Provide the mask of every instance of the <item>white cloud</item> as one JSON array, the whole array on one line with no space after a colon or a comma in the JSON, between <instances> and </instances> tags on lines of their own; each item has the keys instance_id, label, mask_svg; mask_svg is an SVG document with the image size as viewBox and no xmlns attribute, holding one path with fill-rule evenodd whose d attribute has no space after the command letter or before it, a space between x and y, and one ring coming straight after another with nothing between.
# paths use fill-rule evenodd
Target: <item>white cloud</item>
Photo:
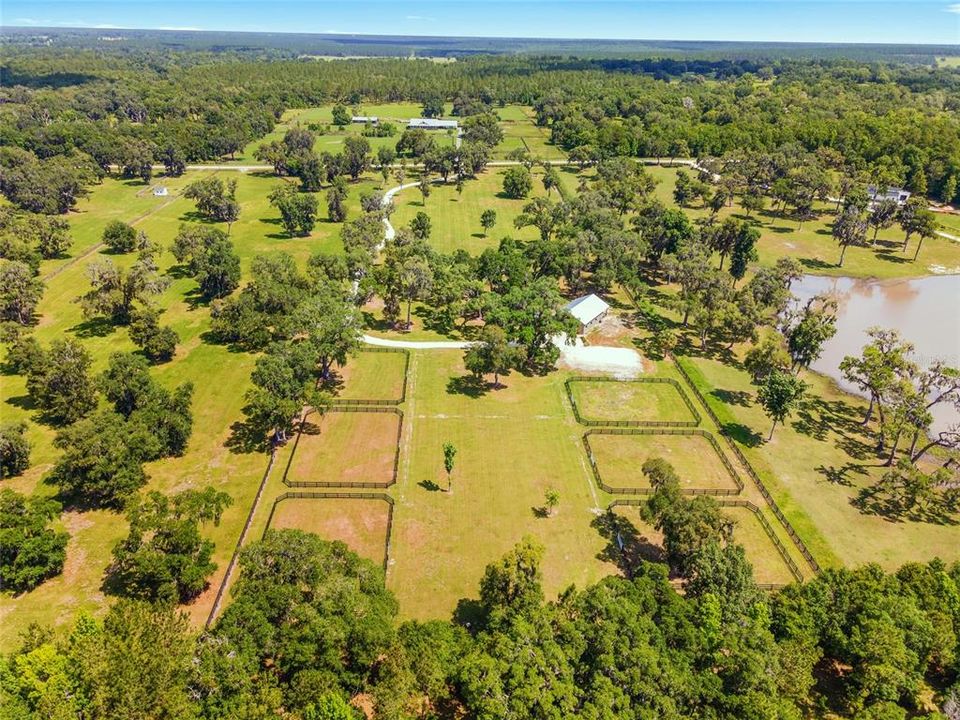
<instances>
[{"instance_id":1,"label":"white cloud","mask_svg":"<svg viewBox=\"0 0 960 720\"><path fill-rule=\"evenodd\" d=\"M180 31L199 32L203 30L198 27L185 26L160 26L156 29L167 31Z\"/></svg>"},{"instance_id":2,"label":"white cloud","mask_svg":"<svg viewBox=\"0 0 960 720\"><path fill-rule=\"evenodd\" d=\"M415 15L408 15L404 17L406 20L415 21L421 21L432 22L436 20L435 18L431 17Z\"/></svg>"},{"instance_id":3,"label":"white cloud","mask_svg":"<svg viewBox=\"0 0 960 720\"><path fill-rule=\"evenodd\" d=\"M947 12L956 14L960 14L960 3L955 3L945 8L946 13Z\"/></svg>"},{"instance_id":4,"label":"white cloud","mask_svg":"<svg viewBox=\"0 0 960 720\"><path fill-rule=\"evenodd\" d=\"M12 21L16 24L23 25L34 26L43 24L43 21L38 20L33 18L17 18Z\"/></svg>"}]
</instances>

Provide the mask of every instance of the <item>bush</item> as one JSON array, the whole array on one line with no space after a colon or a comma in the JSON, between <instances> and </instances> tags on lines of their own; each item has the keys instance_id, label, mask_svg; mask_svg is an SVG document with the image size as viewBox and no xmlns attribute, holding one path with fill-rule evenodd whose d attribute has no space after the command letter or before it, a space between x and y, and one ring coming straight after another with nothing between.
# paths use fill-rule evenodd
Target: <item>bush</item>
<instances>
[{"instance_id":1,"label":"bush","mask_svg":"<svg viewBox=\"0 0 960 720\"><path fill-rule=\"evenodd\" d=\"M159 313L155 310L149 308L137 312L134 316L129 329L131 340L142 350L144 355L149 359L156 362L167 362L174 356L179 337L172 328L160 326L158 321Z\"/></svg>"},{"instance_id":2,"label":"bush","mask_svg":"<svg viewBox=\"0 0 960 720\"><path fill-rule=\"evenodd\" d=\"M531 191L533 186L533 181L530 173L525 167L519 166L508 169L504 175L503 184L503 191L509 197L515 199L522 199L527 197Z\"/></svg>"},{"instance_id":3,"label":"bush","mask_svg":"<svg viewBox=\"0 0 960 720\"><path fill-rule=\"evenodd\" d=\"M21 474L29 465L30 446L25 436L26 423L0 425L0 479L11 477Z\"/></svg>"},{"instance_id":4,"label":"bush","mask_svg":"<svg viewBox=\"0 0 960 720\"><path fill-rule=\"evenodd\" d=\"M105 228L102 237L102 241L113 253L128 253L134 251L136 244L136 232L133 227L118 220L112 220Z\"/></svg>"},{"instance_id":5,"label":"bush","mask_svg":"<svg viewBox=\"0 0 960 720\"><path fill-rule=\"evenodd\" d=\"M55 531L47 527L49 521L59 516L61 506L54 500L40 497L28 498L9 489L0 490L0 568L0 588L15 592L24 592L34 588L46 579L61 573L64 564L66 547L69 537L68 533Z\"/></svg>"}]
</instances>

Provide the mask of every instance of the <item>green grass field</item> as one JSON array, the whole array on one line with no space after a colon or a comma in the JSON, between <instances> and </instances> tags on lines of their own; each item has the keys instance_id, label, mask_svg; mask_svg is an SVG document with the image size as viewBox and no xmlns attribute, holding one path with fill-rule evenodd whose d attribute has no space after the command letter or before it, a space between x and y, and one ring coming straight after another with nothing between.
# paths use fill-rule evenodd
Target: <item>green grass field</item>
<instances>
[{"instance_id":1,"label":"green grass field","mask_svg":"<svg viewBox=\"0 0 960 720\"><path fill-rule=\"evenodd\" d=\"M749 219L761 231L761 239L757 246L760 262L764 264L773 264L778 258L786 256L797 258L806 272L822 275L887 278L927 275L940 268L960 269L960 244L941 237L933 238L924 242L918 260L913 261L917 238L912 238L906 253L902 252L903 234L897 225L879 232L876 246L851 247L847 250L843 267L836 266L841 251L830 234L835 204L818 203L818 210L822 213L818 219L805 222L801 225L794 219L766 210L749 218L736 202L733 207L723 208L718 215L720 220L731 215L740 219ZM648 166L647 171L659 181L654 195L672 207L676 172L674 167ZM684 208L693 218L709 216L709 210L698 207ZM944 217L938 214L938 218L942 223ZM868 237L872 238L872 229Z\"/></svg>"},{"instance_id":2,"label":"green grass field","mask_svg":"<svg viewBox=\"0 0 960 720\"><path fill-rule=\"evenodd\" d=\"M389 352L362 350L350 357L343 367L336 369L332 385L337 400L350 400L401 401L404 390L404 378L408 355L404 352Z\"/></svg>"},{"instance_id":3,"label":"green grass field","mask_svg":"<svg viewBox=\"0 0 960 720\"><path fill-rule=\"evenodd\" d=\"M570 383L571 392L583 419L597 421L626 421L695 422L697 418L691 412L677 388L673 384L646 382L619 382L579 380Z\"/></svg>"},{"instance_id":4,"label":"green grass field","mask_svg":"<svg viewBox=\"0 0 960 720\"><path fill-rule=\"evenodd\" d=\"M803 379L810 384L806 406L775 432L772 442L765 442L770 422L753 399L753 390L746 372L712 359L690 358L683 361L690 368L708 401L742 446L743 451L769 487L775 499L823 565L877 562L890 570L908 561L925 561L939 556L946 561L960 560L960 534L955 526L915 522L893 522L880 516L865 514L852 504L860 488L879 479L885 468L860 424L866 403L839 391L831 381L812 373L803 373ZM722 402L722 397L742 397L736 405Z\"/></svg>"},{"instance_id":5,"label":"green grass field","mask_svg":"<svg viewBox=\"0 0 960 720\"><path fill-rule=\"evenodd\" d=\"M411 355L397 485L388 490L396 502L388 579L407 618L447 617L461 598L474 596L484 567L529 533L545 544L544 584L551 595L574 583L581 587L613 571L608 539L597 527L598 514L612 499L596 488L563 385L566 370L543 377L505 376L505 388L472 398L459 351L415 351ZM960 559L956 527L894 522L861 512L851 504L861 486L883 473L856 421L862 405L817 376L805 377L818 397L765 444L767 418L753 402L749 377L734 365L707 358L684 359L709 402L773 492L780 506L821 563L831 565L877 561L887 567L938 555L947 560ZM189 380L194 386L194 433L185 456L148 464L149 488L168 493L212 484L235 499L218 526L204 526L203 533L215 541L218 569L207 592L186 608L196 624L205 620L267 466L267 456L230 447L231 426L240 419L256 356L209 342L209 307L194 300L195 281L179 276L156 301L163 318L181 337L175 358L151 371L168 388ZM145 184L108 178L69 214L74 240L68 257L45 261L40 270L47 283L35 336L45 345L57 337L78 337L93 356L95 373L104 368L111 353L134 350L126 329L84 320L75 299L88 289L87 266L106 255L98 249L103 228L112 218L130 222L168 249L182 222L196 222L193 204L178 195L187 183L212 173L204 171ZM289 461L304 480L387 481L396 451L396 415L330 412L316 423L320 433L280 448L247 541L260 536L274 499L289 489L282 481ZM29 622L64 624L80 609L101 610L107 601L100 587L113 544L127 532L124 515L108 511L68 512L61 519L71 535L65 572L22 597L0 596L0 651L9 649ZM524 202L499 197L503 169L495 168L468 183L459 198L452 185L435 187L425 206L433 222L432 245L446 252L462 247L475 254L507 235L530 240L537 230L512 226ZM220 176L237 179L241 215L230 231L246 281L254 256L275 251L289 252L302 266L313 251L341 252L340 225L322 220L308 238L287 238L266 196L284 180L268 174L221 172ZM634 477L649 454L666 455L694 488L719 471L732 486L713 450L701 438L647 436L598 452L602 472ZM0 382L0 412L5 422L26 421L33 450L28 472L3 484L20 492L55 493L43 480L60 453L52 445L56 429L41 423L27 396L24 377L7 375ZM678 397L655 390L627 390L615 383L597 383L596 393L576 388L580 405L611 420L624 411L639 419L687 419L690 412ZM403 382L401 353L360 353L340 371L339 398L398 400ZM824 222L807 224L798 232L793 221L764 217L760 262L771 262L786 250L812 263L836 251ZM960 265L960 245L939 239L926 243L918 263L894 263L867 248L851 248L843 274L920 274L935 262L951 268ZM341 511L335 503L318 512L289 509L277 522L310 521L333 536L365 543L378 532L360 504ZM780 582L783 562L743 520L741 532L760 581ZM806 575L810 572L750 481L740 497L756 503ZM393 223L399 227L422 209L417 190L401 193ZM350 185L348 216L359 215L359 194L382 188L379 175ZM441 448L447 440L458 446L452 493L447 493ZM489 206L498 210L498 224L487 238L480 233L479 214ZM411 339L438 339L415 307ZM543 517L544 491L558 489L561 503L554 517ZM667 360L644 363L650 374L680 379ZM377 325L377 307L366 307L374 334L400 335ZM565 167L560 175L570 191L580 182L579 173ZM704 429L720 439L720 430L698 404ZM176 261L166 249L157 260L162 271L170 270ZM504 108L504 121L520 121L521 108ZM651 167L652 173L669 181L675 170ZM150 188L166 184L171 195L155 198ZM109 256L123 267L135 261L133 255ZM657 190L669 197L668 181ZM544 193L537 175L535 193ZM630 330L623 343L641 332Z\"/></svg>"},{"instance_id":6,"label":"green grass field","mask_svg":"<svg viewBox=\"0 0 960 720\"><path fill-rule=\"evenodd\" d=\"M743 545L747 556L754 568L754 578L758 583L785 584L795 581L790 569L769 539L760 522L750 509L739 507L724 507L723 512L735 522L734 533L734 542Z\"/></svg>"},{"instance_id":7,"label":"green grass field","mask_svg":"<svg viewBox=\"0 0 960 720\"><path fill-rule=\"evenodd\" d=\"M736 484L708 439L699 435L648 434L636 435L604 434L594 431L587 437L602 478L606 485L616 488L650 488L650 483L640 470L644 462L652 458L661 458L669 462L677 472L683 490L701 489L737 491Z\"/></svg>"},{"instance_id":8,"label":"green grass field","mask_svg":"<svg viewBox=\"0 0 960 720\"><path fill-rule=\"evenodd\" d=\"M502 238L508 236L522 241L538 238L538 231L533 226L517 229L513 223L528 201L508 198L502 192L503 178L506 168L491 168L474 179L466 181L462 195L457 195L454 182L434 185L424 205L418 188L409 188L398 194L394 201L396 209L390 221L397 228L408 225L418 212L425 212L431 219L432 229L429 242L438 251L448 253L461 249L475 255L490 247L496 247ZM486 235L480 223L481 213L492 208L497 214L497 224ZM534 184L530 197L547 196L542 184L542 170L532 172ZM558 194L553 192L553 199L558 200Z\"/></svg>"}]
</instances>

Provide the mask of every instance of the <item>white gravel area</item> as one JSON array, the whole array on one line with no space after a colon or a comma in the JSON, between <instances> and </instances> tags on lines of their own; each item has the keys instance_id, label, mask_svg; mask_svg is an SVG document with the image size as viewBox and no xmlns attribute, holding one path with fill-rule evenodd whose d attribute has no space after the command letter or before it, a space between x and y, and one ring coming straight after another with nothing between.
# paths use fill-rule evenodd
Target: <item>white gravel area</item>
<instances>
[{"instance_id":1,"label":"white gravel area","mask_svg":"<svg viewBox=\"0 0 960 720\"><path fill-rule=\"evenodd\" d=\"M629 348L605 346L584 346L578 337L577 344L569 345L562 343L558 343L561 353L560 360L562 364L571 369L609 374L622 379L630 379L643 373L642 358L638 352Z\"/></svg>"}]
</instances>

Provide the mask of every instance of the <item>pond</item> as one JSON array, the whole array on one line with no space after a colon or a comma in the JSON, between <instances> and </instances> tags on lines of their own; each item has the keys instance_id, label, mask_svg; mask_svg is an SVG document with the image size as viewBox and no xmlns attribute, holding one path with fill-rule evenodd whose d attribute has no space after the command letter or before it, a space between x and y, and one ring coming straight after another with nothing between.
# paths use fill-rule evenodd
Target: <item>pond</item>
<instances>
[{"instance_id":1,"label":"pond","mask_svg":"<svg viewBox=\"0 0 960 720\"><path fill-rule=\"evenodd\" d=\"M924 366L939 358L954 367L960 366L960 275L944 275L905 280L864 280L845 277L830 277L807 275L791 287L793 292L803 303L815 294L830 293L838 300L837 334L825 345L823 355L812 365L812 369L836 380L841 387L850 392L859 392L857 388L844 381L839 370L839 364L845 355L858 355L868 340L866 330L874 325L897 330L915 346L914 359ZM942 405L934 409L934 430L938 431L960 421L960 412Z\"/></svg>"}]
</instances>

